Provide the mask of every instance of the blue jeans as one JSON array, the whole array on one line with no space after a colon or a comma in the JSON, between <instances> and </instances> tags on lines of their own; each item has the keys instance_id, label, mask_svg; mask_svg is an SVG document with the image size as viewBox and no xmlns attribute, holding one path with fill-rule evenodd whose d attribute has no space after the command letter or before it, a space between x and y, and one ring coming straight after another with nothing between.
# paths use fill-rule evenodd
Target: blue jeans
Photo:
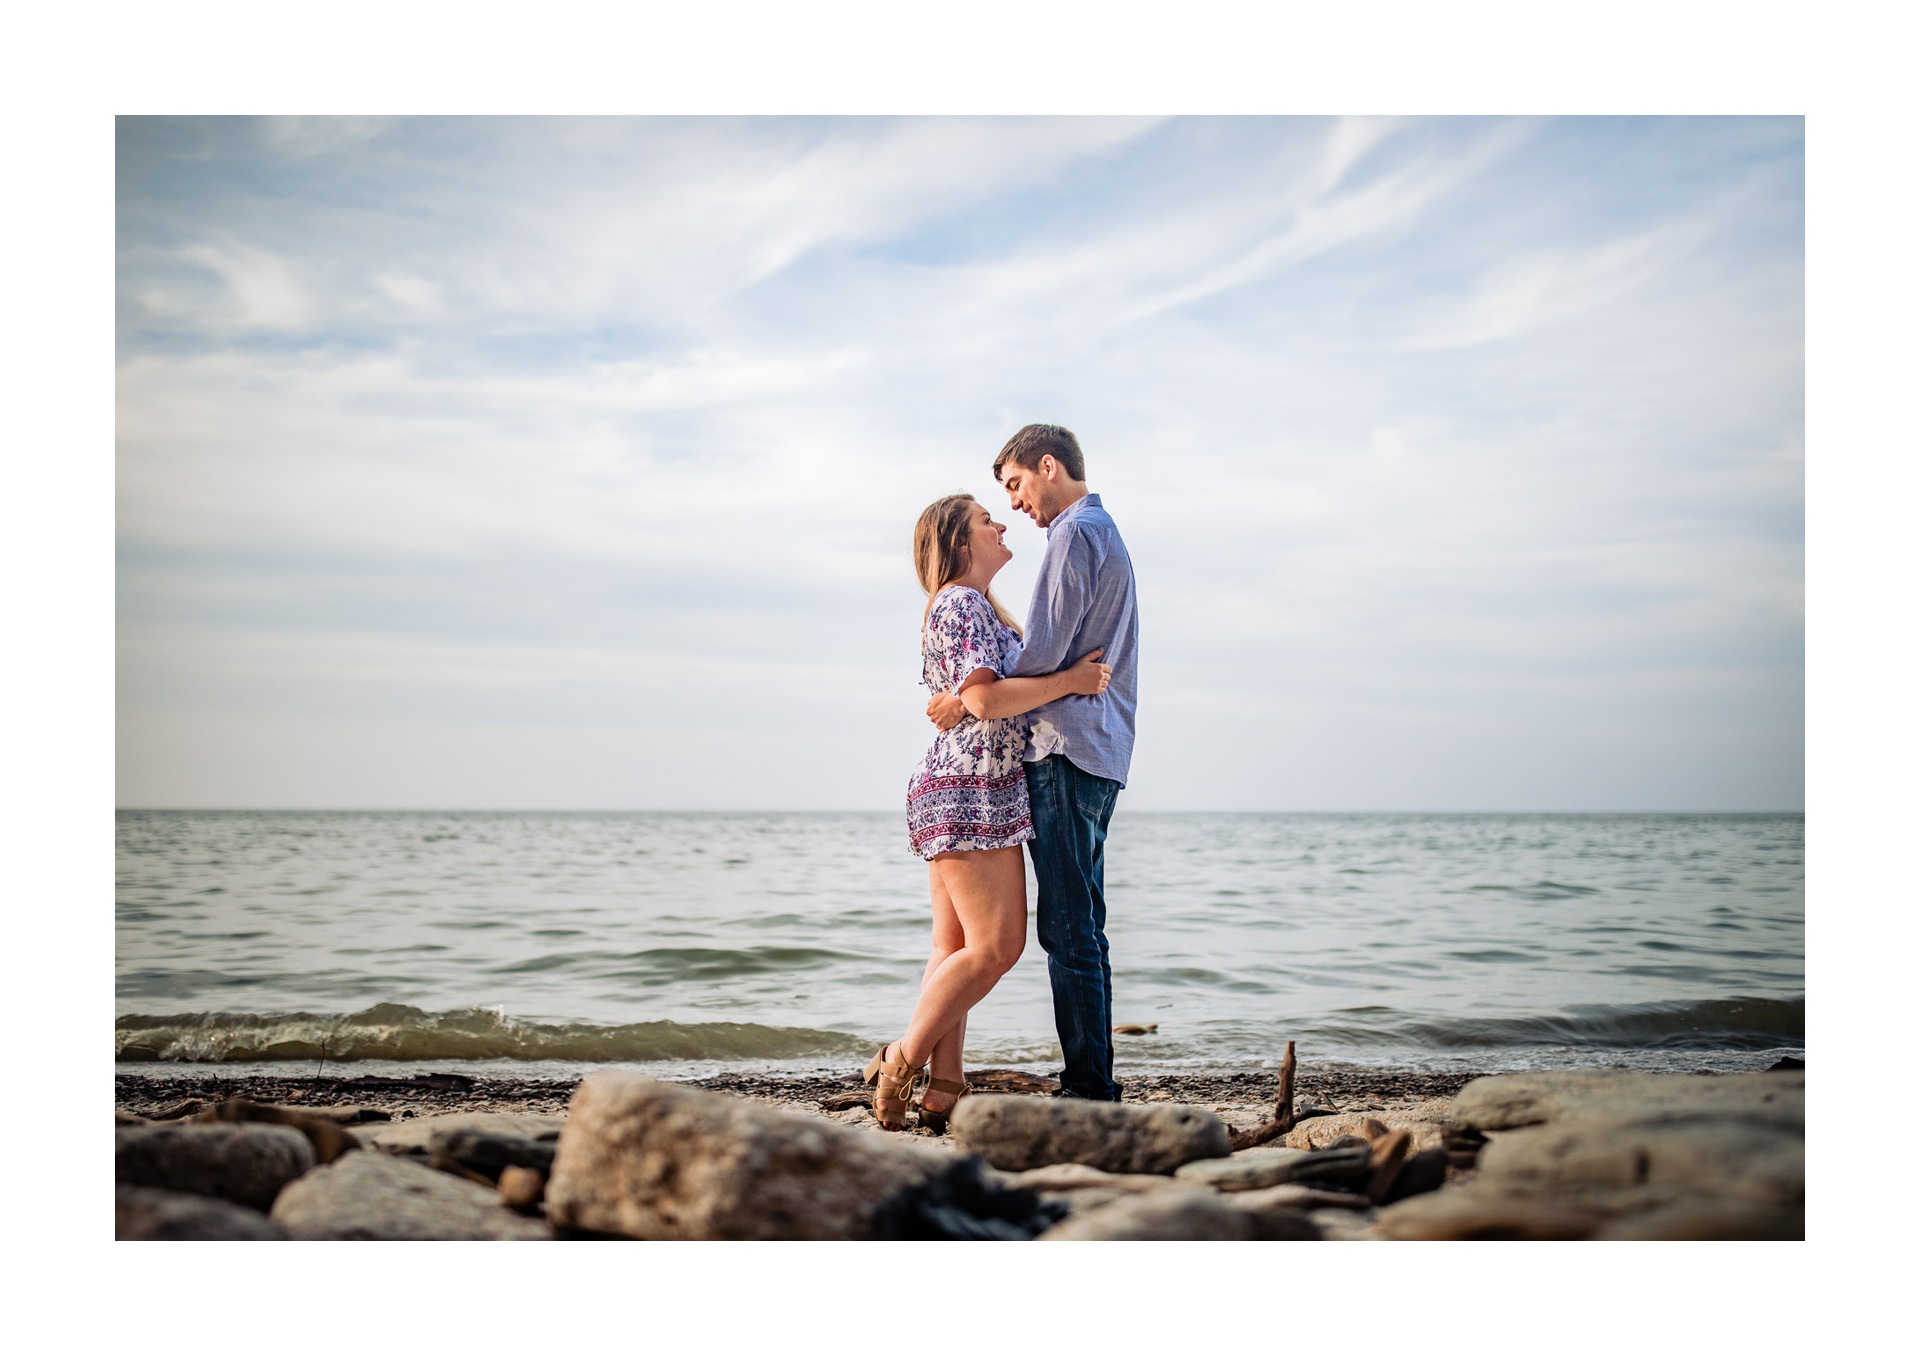
<instances>
[{"instance_id":1,"label":"blue jeans","mask_svg":"<svg viewBox=\"0 0 1920 1356\"><path fill-rule=\"evenodd\" d=\"M1056 1023L1066 1065L1060 1079L1064 1092L1094 1100L1119 1102L1122 1088L1113 1079L1111 974L1105 933L1104 841L1120 787L1118 782L1088 774L1059 753L1025 765L1035 837L1028 844L1038 884L1037 936L1047 955Z\"/></svg>"}]
</instances>

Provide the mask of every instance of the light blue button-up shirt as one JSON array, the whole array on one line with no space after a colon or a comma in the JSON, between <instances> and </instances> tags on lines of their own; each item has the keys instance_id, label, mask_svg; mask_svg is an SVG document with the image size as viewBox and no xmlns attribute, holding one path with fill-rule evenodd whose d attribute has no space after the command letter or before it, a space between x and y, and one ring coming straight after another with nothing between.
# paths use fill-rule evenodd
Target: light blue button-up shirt
<instances>
[{"instance_id":1,"label":"light blue button-up shirt","mask_svg":"<svg viewBox=\"0 0 1920 1356\"><path fill-rule=\"evenodd\" d=\"M1032 762L1060 752L1085 772L1125 784L1135 738L1138 617L1131 560L1115 525L1096 494L1087 494L1066 508L1046 527L1047 543L1028 616L1024 647L1007 676L1038 676L1056 672L1094 648L1104 648L1100 661L1114 666L1107 691L1099 696L1071 694L1032 710L1027 717L1032 732L1024 757Z\"/></svg>"}]
</instances>

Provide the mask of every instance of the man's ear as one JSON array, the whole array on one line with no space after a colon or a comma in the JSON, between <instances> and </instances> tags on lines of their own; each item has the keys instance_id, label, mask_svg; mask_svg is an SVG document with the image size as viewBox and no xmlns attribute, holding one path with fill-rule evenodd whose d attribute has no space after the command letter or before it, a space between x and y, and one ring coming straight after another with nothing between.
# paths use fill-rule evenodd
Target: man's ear
<instances>
[{"instance_id":1,"label":"man's ear","mask_svg":"<svg viewBox=\"0 0 1920 1356\"><path fill-rule=\"evenodd\" d=\"M1047 480L1052 482L1056 477L1058 464L1051 455L1047 454L1043 456L1036 470Z\"/></svg>"}]
</instances>

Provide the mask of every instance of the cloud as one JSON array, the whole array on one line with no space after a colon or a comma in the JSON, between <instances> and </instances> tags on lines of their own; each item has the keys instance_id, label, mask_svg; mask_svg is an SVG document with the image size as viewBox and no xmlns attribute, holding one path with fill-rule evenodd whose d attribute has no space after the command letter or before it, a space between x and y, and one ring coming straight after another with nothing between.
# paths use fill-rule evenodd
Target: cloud
<instances>
[{"instance_id":1,"label":"cloud","mask_svg":"<svg viewBox=\"0 0 1920 1356\"><path fill-rule=\"evenodd\" d=\"M1562 322L1601 307L1644 285L1695 253L1714 234L1718 211L1580 249L1543 251L1497 266L1477 282L1473 290L1399 342L1400 347L1414 350L1455 348L1512 338L1544 325Z\"/></svg>"},{"instance_id":2,"label":"cloud","mask_svg":"<svg viewBox=\"0 0 1920 1356\"><path fill-rule=\"evenodd\" d=\"M1320 191L1291 207L1279 227L1224 263L1177 287L1142 301L1127 313L1126 320L1137 320L1234 289L1354 243L1407 228L1436 201L1459 187L1506 154L1525 137L1524 125L1504 124L1457 152L1412 163L1365 184L1346 186L1347 174L1368 150L1391 133L1391 127L1353 127L1351 120L1341 120L1330 133L1327 153L1328 173Z\"/></svg>"},{"instance_id":3,"label":"cloud","mask_svg":"<svg viewBox=\"0 0 1920 1356\"><path fill-rule=\"evenodd\" d=\"M313 314L312 301L289 261L265 250L230 241L195 245L180 252L183 260L212 272L225 286L226 294L205 319L252 329L291 330L302 328Z\"/></svg>"},{"instance_id":4,"label":"cloud","mask_svg":"<svg viewBox=\"0 0 1920 1356\"><path fill-rule=\"evenodd\" d=\"M1620 806L1661 804L1792 805L1799 795L1803 428L1800 149L1795 120L1166 119L406 119L362 125L122 119L116 400L123 791L131 803L738 804L751 760L805 722L827 765L804 793L775 788L757 802L887 807L922 744L908 531L926 501L961 488L1002 509L986 466L1011 429L1038 417L1075 427L1137 562L1147 641L1137 806L1409 806ZM1022 607L1044 539L1019 520L1000 594ZM535 781L469 747L490 728L544 754ZM1508 750L1484 777L1448 778L1473 740Z\"/></svg>"}]
</instances>

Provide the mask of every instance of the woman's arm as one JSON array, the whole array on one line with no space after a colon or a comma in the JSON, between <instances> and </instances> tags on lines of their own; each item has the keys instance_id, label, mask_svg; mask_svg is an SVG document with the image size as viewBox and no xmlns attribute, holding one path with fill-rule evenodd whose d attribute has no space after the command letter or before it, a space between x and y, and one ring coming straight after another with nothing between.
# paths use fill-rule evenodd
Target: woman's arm
<instances>
[{"instance_id":1,"label":"woman's arm","mask_svg":"<svg viewBox=\"0 0 1920 1356\"><path fill-rule=\"evenodd\" d=\"M1036 677L1000 678L989 668L976 668L961 685L958 695L966 710L978 719L998 719L1022 714L1070 694L1098 695L1105 690L1111 675L1111 667L1097 662L1102 650L1096 649L1073 664L1054 673Z\"/></svg>"}]
</instances>

